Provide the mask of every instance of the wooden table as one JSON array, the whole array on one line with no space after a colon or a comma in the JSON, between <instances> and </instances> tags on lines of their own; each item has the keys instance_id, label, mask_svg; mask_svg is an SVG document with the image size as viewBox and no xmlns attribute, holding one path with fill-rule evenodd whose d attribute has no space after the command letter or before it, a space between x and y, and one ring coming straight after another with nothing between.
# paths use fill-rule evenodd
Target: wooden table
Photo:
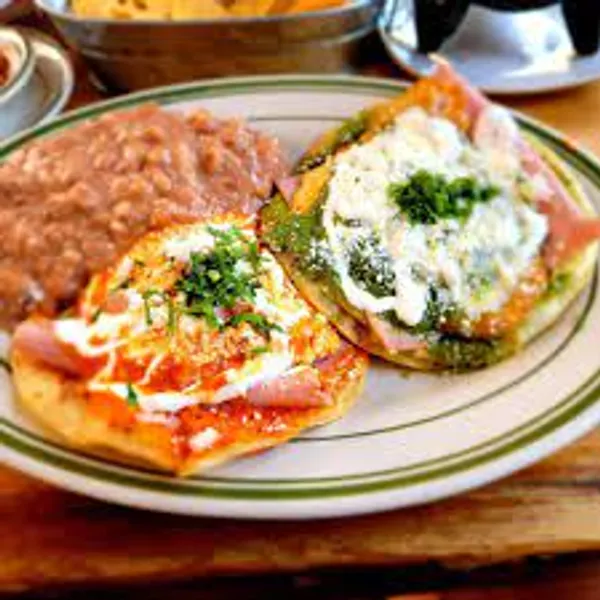
<instances>
[{"instance_id":1,"label":"wooden table","mask_svg":"<svg viewBox=\"0 0 600 600\"><path fill-rule=\"evenodd\" d=\"M423 565L434 562L456 569L516 560L533 555L550 555L586 550L600 550L600 432L595 432L575 445L536 466L506 480L466 495L430 506L353 519L302 523L276 523L240 522L163 516L108 505L48 487L7 469L0 469L0 591L42 590L57 585L83 586L155 581L163 582L226 574L305 572L324 567L358 567ZM600 82L569 92L533 98L507 100L510 105L539 118L571 135L575 140L600 155ZM81 81L73 103L80 104L97 96ZM378 67L376 72L397 75L391 67ZM591 589L600 590L600 580L596 579ZM138 597L160 597L148 591Z\"/></svg>"}]
</instances>

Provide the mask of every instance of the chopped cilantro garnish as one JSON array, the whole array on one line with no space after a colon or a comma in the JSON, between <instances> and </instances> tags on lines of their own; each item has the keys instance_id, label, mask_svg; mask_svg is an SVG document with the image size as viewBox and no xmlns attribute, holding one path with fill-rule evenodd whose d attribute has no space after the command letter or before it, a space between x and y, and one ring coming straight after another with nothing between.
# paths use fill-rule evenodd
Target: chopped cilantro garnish
<instances>
[{"instance_id":1,"label":"chopped cilantro garnish","mask_svg":"<svg viewBox=\"0 0 600 600\"><path fill-rule=\"evenodd\" d=\"M239 229L233 227L226 230L208 229L215 239L214 249L207 253L191 253L189 266L176 283L175 288L184 293L187 314L205 318L212 327L217 327L221 324L215 310L217 307L232 308L240 301L253 301L259 284L258 279L260 263L260 253L257 243L246 241Z\"/></svg>"},{"instance_id":2,"label":"chopped cilantro garnish","mask_svg":"<svg viewBox=\"0 0 600 600\"><path fill-rule=\"evenodd\" d=\"M423 170L419 170L409 178L407 182L391 184L388 189L388 193L403 215L413 224L435 224L438 220L455 218L464 219L468 218L476 204L489 201L499 193L499 189L492 185L479 184L473 177L460 177L449 181L446 177Z\"/></svg>"},{"instance_id":3,"label":"chopped cilantro garnish","mask_svg":"<svg viewBox=\"0 0 600 600\"><path fill-rule=\"evenodd\" d=\"M127 382L126 387L127 391L126 400L127 405L133 408L137 408L139 406L138 399L138 395L133 386L130 382Z\"/></svg>"},{"instance_id":4,"label":"chopped cilantro garnish","mask_svg":"<svg viewBox=\"0 0 600 600\"><path fill-rule=\"evenodd\" d=\"M117 284L109 290L109 294L125 289L126 289L131 285L132 281L133 281L131 277L128 277L124 279L124 280Z\"/></svg>"},{"instance_id":5,"label":"chopped cilantro garnish","mask_svg":"<svg viewBox=\"0 0 600 600\"><path fill-rule=\"evenodd\" d=\"M93 323L98 322L97 321L103 312L103 308L102 307L98 307L92 314L90 318L90 321L93 325Z\"/></svg>"},{"instance_id":6,"label":"chopped cilantro garnish","mask_svg":"<svg viewBox=\"0 0 600 600\"><path fill-rule=\"evenodd\" d=\"M177 327L177 311L172 297L168 295L165 295L167 306L168 313L166 326L168 334L171 336L175 334Z\"/></svg>"},{"instance_id":7,"label":"chopped cilantro garnish","mask_svg":"<svg viewBox=\"0 0 600 600\"><path fill-rule=\"evenodd\" d=\"M142 295L145 319L146 325L149 327L153 325L154 321L152 314L152 307L150 302L153 297L159 297L167 304L167 315L166 328L169 335L173 335L175 333L177 326L177 313L178 311L172 297L167 292L154 289L148 289L143 292Z\"/></svg>"},{"instance_id":8,"label":"chopped cilantro garnish","mask_svg":"<svg viewBox=\"0 0 600 600\"><path fill-rule=\"evenodd\" d=\"M268 352L270 348L267 346L257 346L259 347L252 348L251 351L252 354L257 355L263 354Z\"/></svg>"},{"instance_id":9,"label":"chopped cilantro garnish","mask_svg":"<svg viewBox=\"0 0 600 600\"><path fill-rule=\"evenodd\" d=\"M283 331L283 329L278 325L269 321L267 318L262 315L254 313L241 313L233 316L226 322L226 326L236 326L242 323L247 323L257 330L260 333L268 337L272 331Z\"/></svg>"},{"instance_id":10,"label":"chopped cilantro garnish","mask_svg":"<svg viewBox=\"0 0 600 600\"><path fill-rule=\"evenodd\" d=\"M144 309L145 321L147 326L153 326L153 320L151 310L150 300L155 296L163 297L163 292L155 289L150 289L143 292L142 295Z\"/></svg>"},{"instance_id":11,"label":"chopped cilantro garnish","mask_svg":"<svg viewBox=\"0 0 600 600\"><path fill-rule=\"evenodd\" d=\"M8 360L4 359L5 358L0 358L0 368L4 368L9 374L12 373L12 367Z\"/></svg>"}]
</instances>

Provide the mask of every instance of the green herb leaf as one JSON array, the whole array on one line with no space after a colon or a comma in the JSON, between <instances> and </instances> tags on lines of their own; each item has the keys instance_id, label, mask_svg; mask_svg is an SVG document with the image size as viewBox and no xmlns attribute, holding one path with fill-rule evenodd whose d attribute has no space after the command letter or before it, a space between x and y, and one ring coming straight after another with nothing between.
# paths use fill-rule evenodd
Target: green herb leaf
<instances>
[{"instance_id":1,"label":"green herb leaf","mask_svg":"<svg viewBox=\"0 0 600 600\"><path fill-rule=\"evenodd\" d=\"M166 328L169 335L172 336L176 333L177 327L177 309L174 303L173 298L169 295L165 295L165 297L167 304L168 315L167 318Z\"/></svg>"},{"instance_id":2,"label":"green herb leaf","mask_svg":"<svg viewBox=\"0 0 600 600\"><path fill-rule=\"evenodd\" d=\"M264 335L269 336L272 331L282 332L283 330L280 326L274 323L270 322L267 318L262 315L254 313L241 313L233 316L226 322L225 326L237 326L243 323L247 323Z\"/></svg>"},{"instance_id":3,"label":"green herb leaf","mask_svg":"<svg viewBox=\"0 0 600 600\"><path fill-rule=\"evenodd\" d=\"M103 312L103 308L102 307L98 307L93 313L91 316L90 321L92 324L97 322L99 318Z\"/></svg>"},{"instance_id":4,"label":"green herb leaf","mask_svg":"<svg viewBox=\"0 0 600 600\"><path fill-rule=\"evenodd\" d=\"M133 281L131 277L127 277L122 281L109 290L109 294L125 289L126 289L131 285L132 281Z\"/></svg>"},{"instance_id":5,"label":"green herb leaf","mask_svg":"<svg viewBox=\"0 0 600 600\"><path fill-rule=\"evenodd\" d=\"M388 189L388 195L412 224L434 224L441 219L465 219L470 216L476 204L487 202L499 194L499 190L496 186L479 184L473 177L461 177L448 181L444 176L430 173L424 170L420 170L411 176L407 182L391 184Z\"/></svg>"},{"instance_id":6,"label":"green herb leaf","mask_svg":"<svg viewBox=\"0 0 600 600\"><path fill-rule=\"evenodd\" d=\"M154 296L164 297L163 292L155 289L151 289L143 291L142 296L144 309L145 321L147 326L149 327L153 325L153 318L152 318L150 301Z\"/></svg>"},{"instance_id":7,"label":"green herb leaf","mask_svg":"<svg viewBox=\"0 0 600 600\"><path fill-rule=\"evenodd\" d=\"M255 355L260 355L269 352L270 348L267 346L260 346L251 349L251 353Z\"/></svg>"},{"instance_id":8,"label":"green herb leaf","mask_svg":"<svg viewBox=\"0 0 600 600\"><path fill-rule=\"evenodd\" d=\"M133 386L131 382L127 382L126 387L127 391L126 400L127 405L133 408L139 407L138 399L138 395Z\"/></svg>"}]
</instances>

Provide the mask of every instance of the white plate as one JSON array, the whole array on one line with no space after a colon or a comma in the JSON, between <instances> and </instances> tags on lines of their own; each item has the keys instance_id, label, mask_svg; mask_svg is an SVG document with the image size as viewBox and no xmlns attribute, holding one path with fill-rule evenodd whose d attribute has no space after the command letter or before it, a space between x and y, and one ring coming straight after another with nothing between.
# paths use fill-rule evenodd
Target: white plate
<instances>
[{"instance_id":1,"label":"white plate","mask_svg":"<svg viewBox=\"0 0 600 600\"><path fill-rule=\"evenodd\" d=\"M596 280L557 325L517 357L485 371L457 376L409 375L389 365L373 363L363 397L342 421L313 431L288 445L211 471L202 478L180 480L87 457L60 446L16 410L8 375L0 375L0 460L22 471L71 490L119 503L174 513L254 518L310 518L367 513L432 501L476 487L529 465L589 431L600 421L600 355L594 349L600 336L600 304ZM202 106L222 116L243 115L259 128L279 137L290 154L296 157L314 137L370 103L401 92L402 84L365 78L279 77L215 81L142 93L72 113L0 147L0 158L17 149L21 143L106 111L152 100L182 111ZM572 166L596 205L600 207L600 167L590 156L566 144L558 135L521 116L521 125L562 156Z\"/></svg>"},{"instance_id":2,"label":"white plate","mask_svg":"<svg viewBox=\"0 0 600 600\"><path fill-rule=\"evenodd\" d=\"M16 109L18 114L12 115L14 121L10 130L16 132L46 122L60 113L66 105L72 93L74 85L74 75L70 61L66 53L58 43L50 37L29 28L17 28L30 41L35 60L34 70L28 83L26 91L27 96Z\"/></svg>"},{"instance_id":3,"label":"white plate","mask_svg":"<svg viewBox=\"0 0 600 600\"><path fill-rule=\"evenodd\" d=\"M455 68L471 82L487 93L500 94L532 94L573 87L600 78L600 54L580 58L574 51L559 7L555 6L543 9L518 13L492 10L472 5L456 33L442 45L439 54L450 60ZM433 64L427 55L416 52L416 33L409 5L405 0L400 0L401 9L397 11L390 26L386 26L387 16L382 21L380 28L381 36L391 58L403 68L415 76L423 76L431 71Z\"/></svg>"}]
</instances>

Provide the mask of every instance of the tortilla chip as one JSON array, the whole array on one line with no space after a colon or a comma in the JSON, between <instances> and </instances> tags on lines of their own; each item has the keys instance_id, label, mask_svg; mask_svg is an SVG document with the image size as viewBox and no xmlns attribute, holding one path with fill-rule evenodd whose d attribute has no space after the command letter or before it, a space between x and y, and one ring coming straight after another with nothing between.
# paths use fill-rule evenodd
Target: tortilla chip
<instances>
[{"instance_id":1,"label":"tortilla chip","mask_svg":"<svg viewBox=\"0 0 600 600\"><path fill-rule=\"evenodd\" d=\"M230 6L230 11L232 15L240 17L259 17L268 15L276 1L277 0L237 0Z\"/></svg>"},{"instance_id":2,"label":"tortilla chip","mask_svg":"<svg viewBox=\"0 0 600 600\"><path fill-rule=\"evenodd\" d=\"M171 18L175 20L180 19L204 19L225 18L232 15L216 0L173 0L173 4L171 14Z\"/></svg>"}]
</instances>

